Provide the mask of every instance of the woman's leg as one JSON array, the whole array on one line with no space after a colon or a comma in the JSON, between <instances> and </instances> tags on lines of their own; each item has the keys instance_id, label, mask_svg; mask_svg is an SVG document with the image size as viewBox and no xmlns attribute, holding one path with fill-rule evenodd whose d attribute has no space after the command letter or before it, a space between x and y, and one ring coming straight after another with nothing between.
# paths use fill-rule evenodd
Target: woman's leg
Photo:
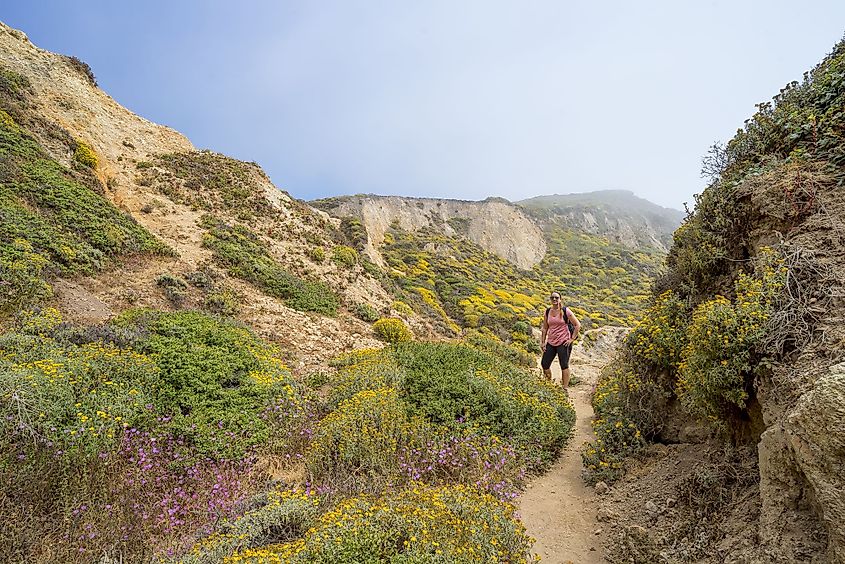
<instances>
[{"instance_id":1,"label":"woman's leg","mask_svg":"<svg viewBox=\"0 0 845 564\"><path fill-rule=\"evenodd\" d=\"M550 368L555 356L556 348L546 343L546 348L541 360L541 365L543 374L546 379L551 381L552 377Z\"/></svg>"},{"instance_id":2,"label":"woman's leg","mask_svg":"<svg viewBox=\"0 0 845 564\"><path fill-rule=\"evenodd\" d=\"M561 384L564 389L568 388L570 379L570 374L569 363L572 347L571 345L567 346L561 346L558 354L562 375L562 380Z\"/></svg>"}]
</instances>

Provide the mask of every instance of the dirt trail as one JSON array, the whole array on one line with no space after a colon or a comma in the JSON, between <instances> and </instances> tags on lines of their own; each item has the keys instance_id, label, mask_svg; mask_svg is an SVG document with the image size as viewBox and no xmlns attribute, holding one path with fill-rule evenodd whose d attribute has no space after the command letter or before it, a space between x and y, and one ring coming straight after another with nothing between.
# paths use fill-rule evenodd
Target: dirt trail
<instances>
[{"instance_id":1,"label":"dirt trail","mask_svg":"<svg viewBox=\"0 0 845 564\"><path fill-rule=\"evenodd\" d=\"M601 542L601 524L596 521L597 501L592 489L586 486L581 477L581 465L580 450L583 443L593 437L590 423L593 413L589 398L592 386L598 376L599 366L592 363L572 364L572 374L581 380L579 384L570 387L569 392L577 417L574 435L558 460L547 473L532 482L518 501L520 515L529 535L535 538L534 552L540 556L543 562L562 564L600 564L605 562ZM553 367L553 380L560 382L560 368L556 363Z\"/></svg>"}]
</instances>

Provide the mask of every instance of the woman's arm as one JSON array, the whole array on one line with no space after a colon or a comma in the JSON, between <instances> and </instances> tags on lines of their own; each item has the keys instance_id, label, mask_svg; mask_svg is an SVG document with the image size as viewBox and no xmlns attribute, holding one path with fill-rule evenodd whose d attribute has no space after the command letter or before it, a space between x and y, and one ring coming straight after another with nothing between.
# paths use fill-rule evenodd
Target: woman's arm
<instances>
[{"instance_id":1,"label":"woman's arm","mask_svg":"<svg viewBox=\"0 0 845 564\"><path fill-rule=\"evenodd\" d=\"M545 318L545 314L541 326L541 348L542 352L545 352L546 344L546 338L548 329L548 325L546 317Z\"/></svg>"}]
</instances>

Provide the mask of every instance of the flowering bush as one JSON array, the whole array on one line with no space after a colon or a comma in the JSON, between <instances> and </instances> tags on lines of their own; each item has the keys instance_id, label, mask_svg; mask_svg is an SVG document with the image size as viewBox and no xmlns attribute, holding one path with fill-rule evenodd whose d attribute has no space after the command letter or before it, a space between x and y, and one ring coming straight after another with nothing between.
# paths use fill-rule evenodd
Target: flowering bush
<instances>
[{"instance_id":1,"label":"flowering bush","mask_svg":"<svg viewBox=\"0 0 845 564\"><path fill-rule=\"evenodd\" d=\"M415 426L422 426L419 421L411 422L406 413L406 407L400 400L397 391L388 387L376 390L364 390L344 401L317 425L314 435L314 439L305 456L308 470L313 479L319 482L336 484L346 490L361 491L396 480L399 473L398 450L415 432Z\"/></svg>"},{"instance_id":2,"label":"flowering bush","mask_svg":"<svg viewBox=\"0 0 845 564\"><path fill-rule=\"evenodd\" d=\"M622 476L625 466L625 458L635 453L646 445L645 441L636 425L623 415L613 413L593 420L592 425L597 438L591 443L587 443L582 450L582 462L584 466L586 481L591 484L601 481L612 483Z\"/></svg>"},{"instance_id":3,"label":"flowering bush","mask_svg":"<svg viewBox=\"0 0 845 564\"><path fill-rule=\"evenodd\" d=\"M725 297L718 296L698 306L694 312L689 329L689 339L680 365L679 396L684 407L694 414L715 419L724 418L733 411L744 408L748 395L747 388L763 353L761 345L773 304L785 281L786 269L770 250L761 253L761 263L755 275L740 274L735 284L736 299L732 301Z\"/></svg>"},{"instance_id":4,"label":"flowering bush","mask_svg":"<svg viewBox=\"0 0 845 564\"><path fill-rule=\"evenodd\" d=\"M389 388L401 389L405 376L404 371L383 351L369 349L345 354L335 359L334 363L346 363L331 380L332 388L327 399L327 407L334 409L343 401L362 391Z\"/></svg>"},{"instance_id":5,"label":"flowering bush","mask_svg":"<svg viewBox=\"0 0 845 564\"><path fill-rule=\"evenodd\" d=\"M358 253L354 248L343 245L339 245L333 249L333 259L337 264L349 267L354 266L358 260Z\"/></svg>"},{"instance_id":6,"label":"flowering bush","mask_svg":"<svg viewBox=\"0 0 845 564\"><path fill-rule=\"evenodd\" d=\"M646 445L644 433L652 434L658 431L662 422L659 418L662 409L655 404L668 398L669 392L652 378L649 371L630 350L636 345L636 340L628 338L626 348L602 371L593 394L592 403L596 417L592 424L596 439L585 444L581 453L585 480L589 483L600 481L611 483L623 475L625 468L625 459Z\"/></svg>"},{"instance_id":7,"label":"flowering bush","mask_svg":"<svg viewBox=\"0 0 845 564\"><path fill-rule=\"evenodd\" d=\"M311 247L307 252L308 255L314 262L321 263L325 260L326 257L324 249L321 247Z\"/></svg>"},{"instance_id":8,"label":"flowering bush","mask_svg":"<svg viewBox=\"0 0 845 564\"><path fill-rule=\"evenodd\" d=\"M78 140L76 143L76 147L73 156L75 161L88 168L95 169L98 164L98 157L91 147L87 143Z\"/></svg>"},{"instance_id":9,"label":"flowering bush","mask_svg":"<svg viewBox=\"0 0 845 564\"><path fill-rule=\"evenodd\" d=\"M124 314L114 326L75 328L62 323L56 311L46 310L38 315L20 316L18 332L0 336L0 491L11 504L0 504L0 520L13 522L2 535L3 546L16 546L9 558L22 561L38 560L44 546L52 546L53 557L61 561L92 560L107 552L135 561L182 551L200 534L210 533L219 518L237 515L256 485L254 450L283 449L289 453L303 452L316 418L313 402L302 394L273 349L239 325L195 312L165 313L138 310Z\"/></svg>"},{"instance_id":10,"label":"flowering bush","mask_svg":"<svg viewBox=\"0 0 845 564\"><path fill-rule=\"evenodd\" d=\"M305 533L317 519L323 499L314 490L290 489L274 489L267 493L261 506L246 513L238 518L227 521L222 528L223 532L215 532L193 546L189 553L178 559L179 564L216 564L239 549L247 552L250 548L294 539ZM238 561L239 557L232 560Z\"/></svg>"},{"instance_id":11,"label":"flowering bush","mask_svg":"<svg viewBox=\"0 0 845 564\"><path fill-rule=\"evenodd\" d=\"M423 437L421 444L406 444L399 451L400 469L409 481L419 481L432 485L464 484L474 486L500 499L511 500L517 496L527 475L527 465L514 446L495 436L489 436L470 431L456 434L444 430L436 434Z\"/></svg>"},{"instance_id":12,"label":"flowering bush","mask_svg":"<svg viewBox=\"0 0 845 564\"><path fill-rule=\"evenodd\" d=\"M687 341L686 326L688 322L688 309L685 303L672 291L668 290L657 296L654 303L646 312L643 317L628 336L627 341L630 348L639 358L648 362L656 368L675 372L681 360L681 353Z\"/></svg>"},{"instance_id":13,"label":"flowering bush","mask_svg":"<svg viewBox=\"0 0 845 564\"><path fill-rule=\"evenodd\" d=\"M185 462L194 458L183 440L130 428L125 431L117 452L99 455L104 465L105 490L95 497L86 496L79 499L71 511L72 520L67 534L67 541L78 547L79 552L95 555L105 546L112 546L120 550L143 551L144 545L158 555L171 554L188 548L196 534L210 532L218 519L235 516L242 503L251 493L255 485L250 471L255 461L251 458L235 461L219 461L208 458Z\"/></svg>"},{"instance_id":14,"label":"flowering bush","mask_svg":"<svg viewBox=\"0 0 845 564\"><path fill-rule=\"evenodd\" d=\"M77 449L91 453L107 448L116 443L124 426L141 424L150 417L151 402L159 374L155 365L146 355L99 342L69 347L43 337L23 334L7 334L0 339L0 408L5 415L0 421L0 431L5 437L26 436L57 445L63 450Z\"/></svg>"},{"instance_id":15,"label":"flowering bush","mask_svg":"<svg viewBox=\"0 0 845 564\"><path fill-rule=\"evenodd\" d=\"M413 335L402 320L397 318L382 318L375 322L373 326L373 330L379 338L389 343L393 344L405 342L412 340Z\"/></svg>"},{"instance_id":16,"label":"flowering bush","mask_svg":"<svg viewBox=\"0 0 845 564\"><path fill-rule=\"evenodd\" d=\"M463 486L447 486L431 488L420 485L410 489L381 497L361 496L348 499L320 517L317 523L300 539L290 542L243 550L224 560L229 563L290 562L338 564L368 562L528 562L531 540L525 533L524 526L516 519L514 507L476 489Z\"/></svg>"},{"instance_id":17,"label":"flowering bush","mask_svg":"<svg viewBox=\"0 0 845 564\"><path fill-rule=\"evenodd\" d=\"M400 316L407 318L412 317L414 313L413 309L406 303L402 301L397 300L391 304L391 308L394 312Z\"/></svg>"}]
</instances>

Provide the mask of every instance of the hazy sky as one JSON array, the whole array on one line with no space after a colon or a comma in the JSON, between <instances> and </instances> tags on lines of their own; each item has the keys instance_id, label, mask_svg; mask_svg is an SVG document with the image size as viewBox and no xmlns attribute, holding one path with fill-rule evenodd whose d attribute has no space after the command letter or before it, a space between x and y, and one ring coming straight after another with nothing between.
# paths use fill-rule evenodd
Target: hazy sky
<instances>
[{"instance_id":1,"label":"hazy sky","mask_svg":"<svg viewBox=\"0 0 845 564\"><path fill-rule=\"evenodd\" d=\"M147 0L143 2L6 0L0 4L0 20L27 33L37 47L77 56L91 65L102 88L135 113L183 132L195 145L261 164L279 187L304 200L353 192L475 199L496 196L516 200L537 195L626 188L659 204L679 209L705 186L699 175L701 157L715 140L728 140L753 112L755 103L768 99L819 61L845 33L845 3L841 0L626 1L601 2L458 0L169 1Z\"/></svg>"}]
</instances>

